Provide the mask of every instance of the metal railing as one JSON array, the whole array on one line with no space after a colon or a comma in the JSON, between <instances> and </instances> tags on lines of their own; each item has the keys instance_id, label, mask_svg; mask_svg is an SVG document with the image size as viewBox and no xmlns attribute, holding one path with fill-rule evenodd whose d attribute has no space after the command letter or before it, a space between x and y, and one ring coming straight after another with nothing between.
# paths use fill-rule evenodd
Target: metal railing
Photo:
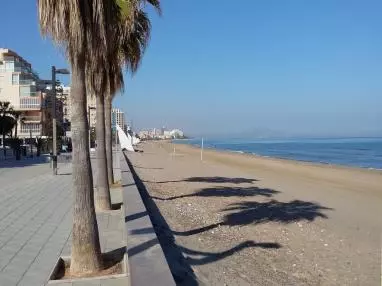
<instances>
[{"instance_id":1,"label":"metal railing","mask_svg":"<svg viewBox=\"0 0 382 286\"><path fill-rule=\"evenodd\" d=\"M21 97L20 100L19 108L22 109L28 109L32 110L41 109L41 98L39 97Z\"/></svg>"},{"instance_id":2,"label":"metal railing","mask_svg":"<svg viewBox=\"0 0 382 286\"><path fill-rule=\"evenodd\" d=\"M24 137L29 137L31 131L32 133L32 137L38 136L41 135L42 127L40 123L36 129L36 126L32 127L34 128L29 128L27 123L24 128L23 126L20 131L19 130L20 135L28 135Z\"/></svg>"},{"instance_id":3,"label":"metal railing","mask_svg":"<svg viewBox=\"0 0 382 286\"><path fill-rule=\"evenodd\" d=\"M19 85L36 85L36 81L34 80L19 80Z\"/></svg>"}]
</instances>

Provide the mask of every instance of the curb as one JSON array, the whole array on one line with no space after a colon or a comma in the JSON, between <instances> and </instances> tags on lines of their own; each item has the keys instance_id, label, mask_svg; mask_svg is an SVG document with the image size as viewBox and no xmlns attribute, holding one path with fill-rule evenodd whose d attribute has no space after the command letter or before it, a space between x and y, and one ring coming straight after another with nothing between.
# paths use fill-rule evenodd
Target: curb
<instances>
[{"instance_id":1,"label":"curb","mask_svg":"<svg viewBox=\"0 0 382 286\"><path fill-rule=\"evenodd\" d=\"M149 213L145 206L133 176L135 171L128 166L128 160L126 155L122 154L120 163L122 178L122 185L123 199L125 211L125 225L127 236L127 248L131 286L143 286L147 285L166 286L176 285L158 238L153 225L150 219Z\"/></svg>"}]
</instances>

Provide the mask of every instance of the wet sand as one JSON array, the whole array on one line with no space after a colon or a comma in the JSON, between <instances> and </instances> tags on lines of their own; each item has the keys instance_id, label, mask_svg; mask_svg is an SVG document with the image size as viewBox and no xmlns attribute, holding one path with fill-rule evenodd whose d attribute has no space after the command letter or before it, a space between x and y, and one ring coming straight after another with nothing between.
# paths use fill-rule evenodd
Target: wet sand
<instances>
[{"instance_id":1,"label":"wet sand","mask_svg":"<svg viewBox=\"0 0 382 286\"><path fill-rule=\"evenodd\" d=\"M304 163L210 150L205 150L201 162L199 149L185 145L174 145L168 142L148 142L141 145L142 153L128 154L138 176L143 180L149 193L171 230L177 245L182 252L186 263L191 267L198 279L208 285L380 285L381 271L382 171L369 170ZM180 272L187 271L180 267Z\"/></svg>"}]
</instances>

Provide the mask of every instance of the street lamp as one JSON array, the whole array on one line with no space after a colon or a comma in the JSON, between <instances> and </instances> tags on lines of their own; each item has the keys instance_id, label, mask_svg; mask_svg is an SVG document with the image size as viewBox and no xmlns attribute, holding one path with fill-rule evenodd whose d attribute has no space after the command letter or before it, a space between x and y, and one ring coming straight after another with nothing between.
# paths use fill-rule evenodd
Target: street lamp
<instances>
[{"instance_id":1,"label":"street lamp","mask_svg":"<svg viewBox=\"0 0 382 286\"><path fill-rule=\"evenodd\" d=\"M56 116L56 74L63 74L67 75L71 73L66 69L58 69L57 70L55 66L52 66L52 115L53 121L52 119L53 129L53 152L52 156L53 166L53 175L57 175L57 135Z\"/></svg>"}]
</instances>

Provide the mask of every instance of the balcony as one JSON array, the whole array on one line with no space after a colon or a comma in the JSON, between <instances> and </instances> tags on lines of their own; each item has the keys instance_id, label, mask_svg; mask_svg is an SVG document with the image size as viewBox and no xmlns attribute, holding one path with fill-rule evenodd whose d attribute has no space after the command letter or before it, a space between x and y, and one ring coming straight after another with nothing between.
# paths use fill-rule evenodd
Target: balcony
<instances>
[{"instance_id":1,"label":"balcony","mask_svg":"<svg viewBox=\"0 0 382 286\"><path fill-rule=\"evenodd\" d=\"M32 70L30 68L26 67L15 66L13 71L15 72L28 73L32 73Z\"/></svg>"},{"instance_id":2,"label":"balcony","mask_svg":"<svg viewBox=\"0 0 382 286\"><path fill-rule=\"evenodd\" d=\"M30 80L21 80L19 81L19 85L31 85L35 86L36 85L36 81L34 80L28 79Z\"/></svg>"},{"instance_id":3,"label":"balcony","mask_svg":"<svg viewBox=\"0 0 382 286\"><path fill-rule=\"evenodd\" d=\"M27 97L20 97L20 101L19 108L21 110L40 110L41 108L41 98L39 97L31 97L25 96Z\"/></svg>"},{"instance_id":4,"label":"balcony","mask_svg":"<svg viewBox=\"0 0 382 286\"><path fill-rule=\"evenodd\" d=\"M18 72L22 73L33 74L33 71L30 69L25 67L21 67L15 66L13 67L2 67L0 68L0 72Z\"/></svg>"},{"instance_id":5,"label":"balcony","mask_svg":"<svg viewBox=\"0 0 382 286\"><path fill-rule=\"evenodd\" d=\"M32 136L33 137L40 136L41 134L42 128L41 124L37 123L31 123L27 124L23 123L22 125L21 123L20 136L21 137L30 137L31 134Z\"/></svg>"},{"instance_id":6,"label":"balcony","mask_svg":"<svg viewBox=\"0 0 382 286\"><path fill-rule=\"evenodd\" d=\"M41 116L24 116L23 119L24 123L37 123L41 122Z\"/></svg>"}]
</instances>

